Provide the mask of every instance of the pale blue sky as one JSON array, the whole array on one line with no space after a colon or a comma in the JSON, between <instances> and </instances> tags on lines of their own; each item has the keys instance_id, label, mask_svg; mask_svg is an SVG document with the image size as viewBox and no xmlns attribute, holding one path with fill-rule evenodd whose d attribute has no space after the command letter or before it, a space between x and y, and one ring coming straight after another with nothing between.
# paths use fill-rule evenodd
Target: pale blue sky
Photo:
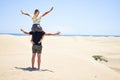
<instances>
[{"instance_id":1,"label":"pale blue sky","mask_svg":"<svg viewBox=\"0 0 120 80\"><path fill-rule=\"evenodd\" d=\"M22 28L28 31L32 30L31 29L32 21L29 17L25 16L20 13L20 10L22 10L31 14L33 13L36 8L40 10L41 13L43 13L48 10L53 6L54 6L54 10L49 14L44 17L41 22L41 25L46 32L52 32L61 31L63 35L64 34L72 34L91 35L120 35L120 0L1 0L0 3L0 33L21 33L20 30L20 28Z\"/></svg>"}]
</instances>

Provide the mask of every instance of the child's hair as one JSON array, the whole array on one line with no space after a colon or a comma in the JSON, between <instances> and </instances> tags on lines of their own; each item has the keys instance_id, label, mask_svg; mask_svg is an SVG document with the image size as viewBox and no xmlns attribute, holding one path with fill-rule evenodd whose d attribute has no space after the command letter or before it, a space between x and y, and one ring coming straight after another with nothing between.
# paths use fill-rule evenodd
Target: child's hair
<instances>
[{"instance_id":1,"label":"child's hair","mask_svg":"<svg viewBox=\"0 0 120 80\"><path fill-rule=\"evenodd\" d=\"M37 9L35 9L34 14L34 15L38 12L40 11Z\"/></svg>"}]
</instances>

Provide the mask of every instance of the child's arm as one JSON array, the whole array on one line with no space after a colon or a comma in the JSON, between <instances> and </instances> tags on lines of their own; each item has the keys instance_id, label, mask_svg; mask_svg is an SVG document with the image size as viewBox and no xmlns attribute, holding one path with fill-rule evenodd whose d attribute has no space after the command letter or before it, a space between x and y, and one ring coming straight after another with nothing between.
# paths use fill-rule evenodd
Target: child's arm
<instances>
[{"instance_id":1,"label":"child's arm","mask_svg":"<svg viewBox=\"0 0 120 80\"><path fill-rule=\"evenodd\" d=\"M21 30L22 32L26 34L28 34L30 33L22 29Z\"/></svg>"},{"instance_id":2,"label":"child's arm","mask_svg":"<svg viewBox=\"0 0 120 80\"><path fill-rule=\"evenodd\" d=\"M58 35L62 32L58 32L54 33L45 33L46 36L53 36Z\"/></svg>"},{"instance_id":3,"label":"child's arm","mask_svg":"<svg viewBox=\"0 0 120 80\"><path fill-rule=\"evenodd\" d=\"M51 9L43 14L42 17L46 15L52 11L54 7L51 8Z\"/></svg>"},{"instance_id":4,"label":"child's arm","mask_svg":"<svg viewBox=\"0 0 120 80\"><path fill-rule=\"evenodd\" d=\"M26 13L21 10L21 13L25 15L30 16L30 14Z\"/></svg>"}]
</instances>

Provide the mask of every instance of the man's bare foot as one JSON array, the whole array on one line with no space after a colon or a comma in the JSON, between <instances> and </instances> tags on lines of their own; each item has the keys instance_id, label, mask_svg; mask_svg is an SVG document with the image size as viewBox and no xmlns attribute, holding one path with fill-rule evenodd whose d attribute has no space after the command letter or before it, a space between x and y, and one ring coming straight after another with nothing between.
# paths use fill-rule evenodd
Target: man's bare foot
<instances>
[{"instance_id":1,"label":"man's bare foot","mask_svg":"<svg viewBox=\"0 0 120 80\"><path fill-rule=\"evenodd\" d=\"M40 68L37 69L40 70Z\"/></svg>"},{"instance_id":2,"label":"man's bare foot","mask_svg":"<svg viewBox=\"0 0 120 80\"><path fill-rule=\"evenodd\" d=\"M32 69L35 69L35 67L32 67Z\"/></svg>"}]
</instances>

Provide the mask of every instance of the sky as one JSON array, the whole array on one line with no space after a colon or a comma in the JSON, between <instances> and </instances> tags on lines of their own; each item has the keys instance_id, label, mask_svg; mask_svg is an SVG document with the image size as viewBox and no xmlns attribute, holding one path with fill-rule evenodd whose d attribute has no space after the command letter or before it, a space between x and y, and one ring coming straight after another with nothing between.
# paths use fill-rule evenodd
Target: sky
<instances>
[{"instance_id":1,"label":"sky","mask_svg":"<svg viewBox=\"0 0 120 80\"><path fill-rule=\"evenodd\" d=\"M53 33L54 32L59 31L63 34L70 34L89 35L120 35L120 0L1 0L0 3L0 33L23 33L19 30L22 28L27 31L30 31L33 23L32 22L31 18L27 16L21 14L20 10L22 10L32 15L35 9L39 9L41 14L42 14L47 11L53 6L54 7L53 11L42 18L41 23L40 23L45 32L49 32Z\"/></svg>"}]
</instances>

